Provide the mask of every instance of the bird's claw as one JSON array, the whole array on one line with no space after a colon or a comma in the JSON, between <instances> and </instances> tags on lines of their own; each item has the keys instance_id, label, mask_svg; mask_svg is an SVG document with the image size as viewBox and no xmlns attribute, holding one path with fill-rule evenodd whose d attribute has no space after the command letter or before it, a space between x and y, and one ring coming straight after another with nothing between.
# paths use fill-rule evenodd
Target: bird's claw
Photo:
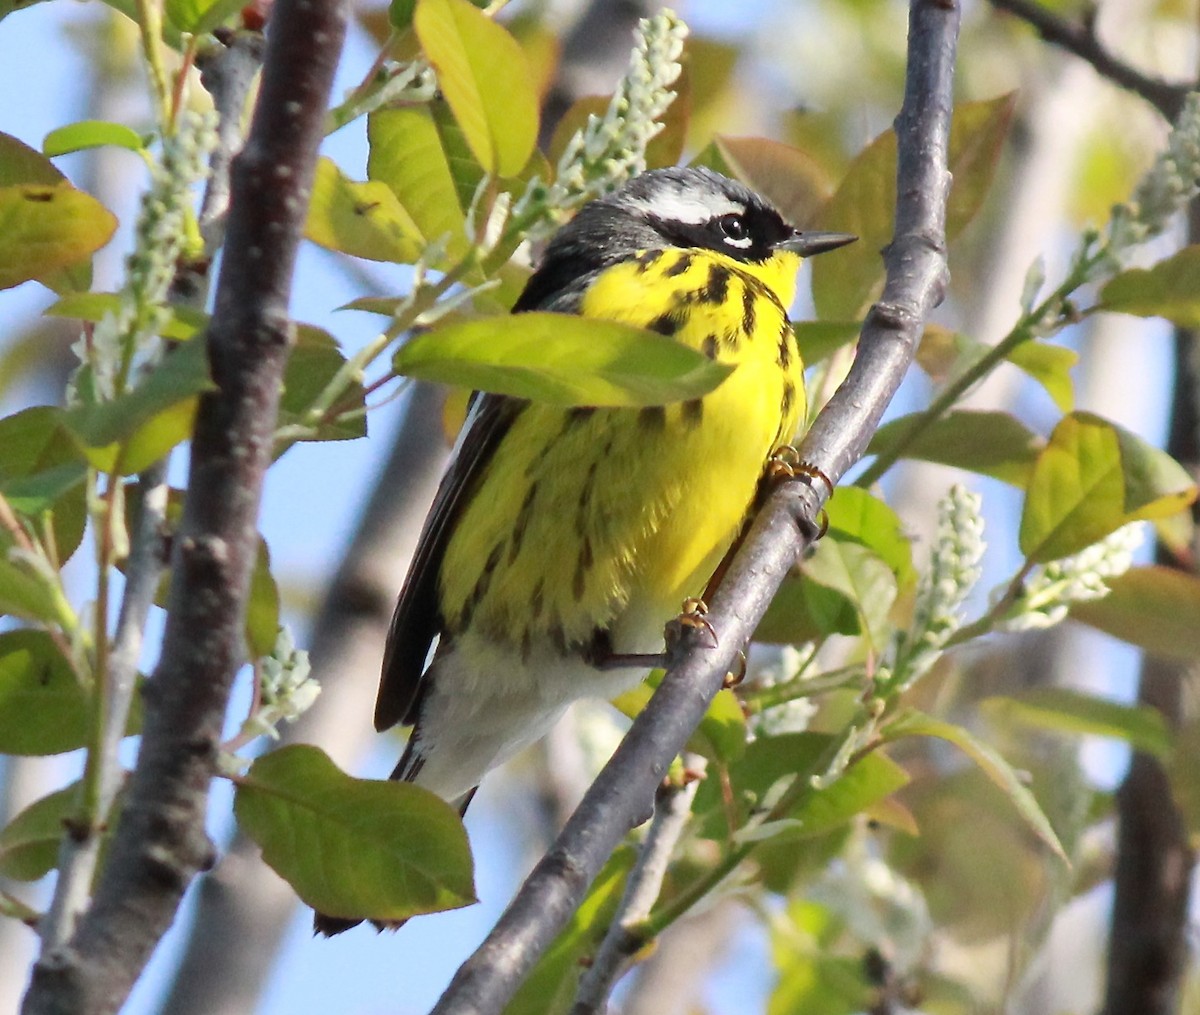
<instances>
[{"instance_id":1,"label":"bird's claw","mask_svg":"<svg viewBox=\"0 0 1200 1015\"><path fill-rule=\"evenodd\" d=\"M826 488L826 499L832 498L834 490L833 483L821 469L801 459L798 451L793 445L783 445L775 450L768 459L766 467L766 474L769 481L776 483L790 480L803 479L811 486L813 480L819 480ZM818 519L819 530L815 538L820 539L827 533L829 526L828 516L825 510L821 509Z\"/></svg>"},{"instance_id":2,"label":"bird's claw","mask_svg":"<svg viewBox=\"0 0 1200 1015\"><path fill-rule=\"evenodd\" d=\"M681 612L667 624L665 635L668 646L673 646L678 643L685 630L703 630L709 635L711 649L718 647L719 641L715 628L707 619L708 607L702 599L695 597L688 597L682 604Z\"/></svg>"},{"instance_id":3,"label":"bird's claw","mask_svg":"<svg viewBox=\"0 0 1200 1015\"><path fill-rule=\"evenodd\" d=\"M737 669L726 674L723 684L723 689L731 689L739 685L745 678L747 671L747 658L744 651L739 651Z\"/></svg>"}]
</instances>

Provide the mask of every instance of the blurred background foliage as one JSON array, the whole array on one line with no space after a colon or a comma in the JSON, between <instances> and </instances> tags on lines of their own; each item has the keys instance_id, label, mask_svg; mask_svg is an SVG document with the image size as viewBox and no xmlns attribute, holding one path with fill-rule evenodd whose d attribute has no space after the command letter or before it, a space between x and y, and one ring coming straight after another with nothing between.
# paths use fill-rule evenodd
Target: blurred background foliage
<instances>
[{"instance_id":1,"label":"blurred background foliage","mask_svg":"<svg viewBox=\"0 0 1200 1015\"><path fill-rule=\"evenodd\" d=\"M652 921L664 931L618 994L624 1013L1087 1012L1117 1012L1200 1011L1194 967L1187 957L1191 844L1200 824L1200 739L1192 704L1200 623L1188 476L1156 450L1195 417L1195 338L1171 328L1200 322L1197 248L1156 289L1141 275L1099 295L1120 264L1086 277L1039 317L1030 267L1052 288L1071 273L1086 229L1103 231L1165 147L1169 123L1152 106L1036 36L1022 19L977 2L964 10L952 161L950 290L889 419L917 413L957 382L956 416L904 448L901 422L882 432L873 450L902 458L869 492L841 490L830 507L831 533L769 614L738 702L726 692L693 745L709 766ZM320 745L345 769L383 775L394 747L369 733L370 702L391 604L463 403L421 383L372 411L362 440L359 407L395 390L389 370L330 392L345 360L372 348L379 318L335 310L350 301L405 321L404 292L455 265L472 243L466 224L485 168L513 198L556 164L572 132L605 106L628 61L632 27L653 3L512 2L498 15L529 61L527 72L501 60L478 134L446 79L442 98L354 117L382 66L418 54L412 4L358 5L298 276L294 316L306 322L285 399L280 461L269 477L248 641L252 657L270 654L280 615L311 650L322 697L284 736ZM651 166L693 160L744 178L804 224L859 233L853 260L823 263L794 313L799 328L816 405L845 374L858 322L883 278L878 252L889 237L894 144L886 135L903 90L906 7L876 0L766 0L734 5L697 1L676 5L690 27L678 97L646 156ZM308 939L306 911L229 820L228 791L218 795L211 823L226 857L196 888L128 1010L182 1012L425 1011L552 835L620 734L611 708L588 705L484 788L468 822L482 904L381 938L363 930L326 943ZM117 288L146 171L139 153L153 124L134 26L118 3L62 4L0 5L4 131L38 150L52 130L80 120L114 121L133 131L55 161L71 182L117 216L116 237L95 255L93 291ZM69 294L89 287L76 252L3 281L0 392L4 412L61 401L81 320L97 321L107 307ZM1175 864L1174 900L1137 931L1160 940L1166 1003L1132 1009L1115 1000L1107 929L1121 919L1117 808L1132 749L1153 774L1124 795L1171 826L1136 847ZM46 904L58 811L31 822L29 806L79 775L79 751L64 754L62 716L83 714L87 700L72 700L44 724L60 739L7 747L0 817L26 822L0 841L0 887L28 906ZM954 482L981 493L987 548L978 589L960 575L970 641L903 679L898 664L932 554L948 545L938 506ZM1012 625L1036 566L1075 552L1137 517L1154 519L1167 550L1113 581L1114 595L1073 608L1085 623ZM1100 9L1058 2L1045 8L1070 24L1092 24L1119 58L1170 81L1196 80L1198 12L1194 3L1108 0ZM509 1010L564 1012L634 859L618 852L582 912ZM503 241L460 277L469 285L499 280L449 309L444 323L506 308L528 271ZM15 1010L35 941L16 920L0 921L0 1010ZM166 35L262 15L250 6L168 4ZM1124 260L1148 268L1189 245L1185 223L1175 221ZM1023 321L1031 338L987 376L962 378ZM66 564L64 585L79 604L94 598L93 551ZM55 502L60 543L79 541L81 503ZM421 375L411 348L394 365L422 377L455 377L461 361ZM199 382L187 374L153 410L180 406ZM1119 475L1118 504L1078 477ZM539 148L528 160L534 122L516 107L540 106ZM48 279L64 301L32 279L72 266L74 281ZM781 826L737 838L767 810ZM1195 435L1170 449L1194 470ZM176 313L177 338L203 322ZM1130 642L1154 650L1145 673ZM9 429L9 459L29 437ZM1100 299L1131 313L1090 313ZM1099 432L1107 449L1079 450ZM248 675L234 714L248 707Z\"/></svg>"}]
</instances>

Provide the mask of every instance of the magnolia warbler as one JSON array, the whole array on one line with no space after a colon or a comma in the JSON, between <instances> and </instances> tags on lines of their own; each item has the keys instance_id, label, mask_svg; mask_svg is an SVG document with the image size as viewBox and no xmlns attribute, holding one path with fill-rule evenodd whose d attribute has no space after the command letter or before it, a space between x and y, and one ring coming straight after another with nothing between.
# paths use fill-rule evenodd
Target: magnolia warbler
<instances>
[{"instance_id":1,"label":"magnolia warbler","mask_svg":"<svg viewBox=\"0 0 1200 1015\"><path fill-rule=\"evenodd\" d=\"M802 257L837 248L855 239L847 234L796 231L768 202L742 185L707 169L675 168L645 172L612 194L587 205L555 235L512 311L549 310L623 322L666 335L736 369L710 394L680 403L642 408L563 408L490 394L476 396L418 544L389 632L375 717L379 731L400 723L414 726L407 748L391 777L425 787L464 810L484 774L542 736L572 702L584 697L613 698L643 680L649 658L662 651L664 627L688 597L698 597L743 526L769 456L792 439L806 410L802 360L787 315ZM359 921L317 915L317 931L335 934Z\"/></svg>"}]
</instances>

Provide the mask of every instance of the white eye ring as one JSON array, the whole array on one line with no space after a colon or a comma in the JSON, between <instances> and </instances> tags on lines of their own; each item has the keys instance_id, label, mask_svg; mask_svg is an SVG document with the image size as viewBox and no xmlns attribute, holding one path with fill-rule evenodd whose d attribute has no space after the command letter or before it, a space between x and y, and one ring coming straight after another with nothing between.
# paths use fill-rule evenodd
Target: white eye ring
<instances>
[{"instance_id":1,"label":"white eye ring","mask_svg":"<svg viewBox=\"0 0 1200 1015\"><path fill-rule=\"evenodd\" d=\"M750 247L753 241L748 231L745 220L740 214L727 214L718 218L715 223L724 243L729 246L741 249Z\"/></svg>"}]
</instances>

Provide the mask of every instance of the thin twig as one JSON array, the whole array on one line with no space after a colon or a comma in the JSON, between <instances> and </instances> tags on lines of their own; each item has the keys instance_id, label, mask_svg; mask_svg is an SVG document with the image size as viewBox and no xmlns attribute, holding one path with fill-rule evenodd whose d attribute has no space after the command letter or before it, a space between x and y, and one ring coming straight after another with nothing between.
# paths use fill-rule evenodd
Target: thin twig
<instances>
[{"instance_id":1,"label":"thin twig","mask_svg":"<svg viewBox=\"0 0 1200 1015\"><path fill-rule=\"evenodd\" d=\"M23 1009L24 1015L99 1015L119 1008L175 914L184 891L198 871L212 864L213 850L205 831L205 812L233 676L242 659L242 632L250 576L257 550L257 515L265 470L270 460L282 376L290 346L288 303L324 115L349 16L344 0L280 0L275 4L259 101L247 145L234 162L228 236L207 343L215 390L201 396L192 443L188 494L173 557L172 581L161 660L147 688L146 714L138 762L95 898L69 942L39 959Z\"/></svg>"},{"instance_id":2,"label":"thin twig","mask_svg":"<svg viewBox=\"0 0 1200 1015\"><path fill-rule=\"evenodd\" d=\"M749 638L787 572L820 531L815 519L828 493L823 484L787 483L772 492L711 601L708 618L720 635L718 648L687 645L547 854L539 862L482 946L462 965L433 1011L437 1015L484 1015L501 1011L523 978L574 911L591 881L628 829L644 820L647 805L670 762L681 750ZM944 294L947 276L944 238L945 204L950 182L946 156L952 105L953 66L960 16L958 5L942 0L915 0L910 11L910 50L905 99L898 121L897 222L886 257L888 275L883 297L868 316L852 371L806 435L800 454L834 484L862 454L912 360L924 320Z\"/></svg>"},{"instance_id":3,"label":"thin twig","mask_svg":"<svg viewBox=\"0 0 1200 1015\"><path fill-rule=\"evenodd\" d=\"M1171 83L1141 72L1112 54L1097 37L1094 15L1080 22L1072 22L1049 10L1033 0L989 0L993 7L1015 15L1030 24L1044 40L1062 48L1086 61L1104 78L1148 101L1168 122L1175 123L1182 109L1183 101L1192 86Z\"/></svg>"},{"instance_id":4,"label":"thin twig","mask_svg":"<svg viewBox=\"0 0 1200 1015\"><path fill-rule=\"evenodd\" d=\"M624 894L615 917L598 949L591 965L581 978L571 1015L596 1015L605 1011L610 994L629 961L646 943L646 937L638 931L639 926L649 915L660 893L672 853L687 823L703 769L705 759L689 755L683 760L686 770L694 776L681 784L665 781L656 795L654 813L634 866L629 875Z\"/></svg>"}]
</instances>

